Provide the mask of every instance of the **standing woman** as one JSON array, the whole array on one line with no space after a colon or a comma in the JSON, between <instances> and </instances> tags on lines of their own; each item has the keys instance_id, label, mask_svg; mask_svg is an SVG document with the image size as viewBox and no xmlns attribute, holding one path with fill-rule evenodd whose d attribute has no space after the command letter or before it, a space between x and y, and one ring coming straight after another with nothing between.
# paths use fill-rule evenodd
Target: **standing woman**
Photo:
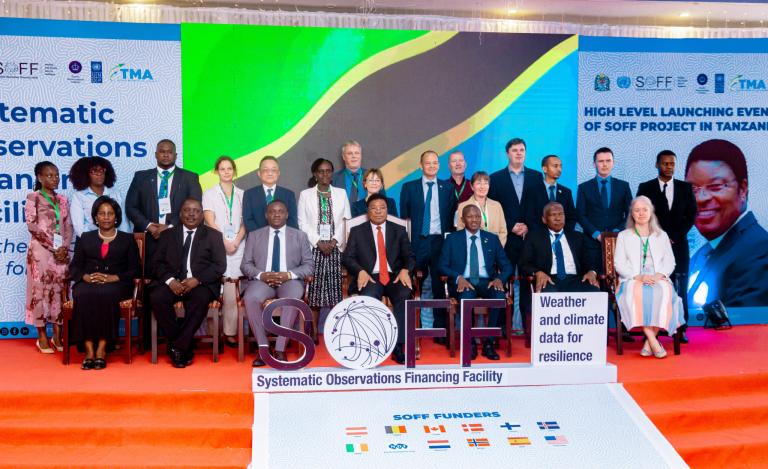
<instances>
[{"instance_id":1,"label":"standing woman","mask_svg":"<svg viewBox=\"0 0 768 469\"><path fill-rule=\"evenodd\" d=\"M350 207L345 190L331 186L334 168L332 162L319 157L311 165L312 177L309 181L310 188L303 190L300 194L298 208L299 229L306 233L313 248L314 270L314 279L309 286L309 307L320 308L318 330L323 331L326 316L332 307L342 300L341 249L345 243L344 220L350 218Z\"/></svg>"},{"instance_id":2,"label":"standing woman","mask_svg":"<svg viewBox=\"0 0 768 469\"><path fill-rule=\"evenodd\" d=\"M109 160L101 157L85 157L79 159L71 166L68 179L76 191L70 197L70 209L75 238L80 237L86 232L95 230L96 226L92 217L92 206L96 199L102 196L108 196L123 207L123 199L119 191L113 187L116 181L116 174ZM118 230L127 232L131 231L126 217L119 223Z\"/></svg>"},{"instance_id":3,"label":"standing woman","mask_svg":"<svg viewBox=\"0 0 768 469\"><path fill-rule=\"evenodd\" d=\"M118 202L107 196L101 196L92 204L91 213L92 219L97 229L83 233L76 241L74 256L70 268L70 274L75 283L73 290L74 307L72 319L71 339L73 343L83 344L85 351L85 358L81 367L84 370L106 368L106 358L107 346L117 338L120 315L120 301L131 297L133 289L133 279L140 275L138 248L132 234L116 230L122 219L122 211Z\"/></svg>"},{"instance_id":4,"label":"standing woman","mask_svg":"<svg viewBox=\"0 0 768 469\"><path fill-rule=\"evenodd\" d=\"M464 223L460 215L465 207L470 204L476 206L480 209L482 217L482 222L481 229L494 234L498 236L502 246L505 245L508 233L503 209L500 203L494 200L488 198L490 186L490 177L486 171L476 171L471 178L471 187L474 194L458 206L456 226L458 230L464 229Z\"/></svg>"},{"instance_id":5,"label":"standing woman","mask_svg":"<svg viewBox=\"0 0 768 469\"><path fill-rule=\"evenodd\" d=\"M652 202L646 196L640 196L632 200L626 228L618 234L614 258L614 265L621 281L617 295L617 299L622 321L627 328L642 327L646 340L640 353L643 357L653 355L657 358L664 358L667 353L657 338L658 330L665 329L670 336L684 323L682 301L675 291L669 277L675 268L675 260L669 237L659 226Z\"/></svg>"},{"instance_id":6,"label":"standing woman","mask_svg":"<svg viewBox=\"0 0 768 469\"><path fill-rule=\"evenodd\" d=\"M64 195L55 193L60 179L58 167L48 161L37 163L34 169L36 180L33 192L27 195L25 209L26 223L31 236L27 257L27 278L25 322L37 328L38 338L36 345L41 353L54 353L46 333L46 323L53 323L53 346L59 351L64 351L61 343L62 301L61 295L68 269L68 251L73 234L68 203Z\"/></svg>"},{"instance_id":7,"label":"standing woman","mask_svg":"<svg viewBox=\"0 0 768 469\"><path fill-rule=\"evenodd\" d=\"M367 201L372 194L379 193L386 196L383 175L379 169L375 168L371 168L364 173L363 180L363 186L366 190L367 194L365 198L352 203L351 208L351 217L354 218L363 214L367 214ZM387 208L389 215L398 216L397 207L393 198L386 197Z\"/></svg>"},{"instance_id":8,"label":"standing woman","mask_svg":"<svg viewBox=\"0 0 768 469\"><path fill-rule=\"evenodd\" d=\"M242 275L240 268L244 250L246 231L243 222L243 190L235 186L233 182L237 172L234 160L228 156L221 156L215 161L214 170L219 178L219 184L207 190L203 195L202 206L203 206L205 223L223 234L223 241L227 258L226 278L237 279ZM237 330L237 295L235 282L224 282L224 289L222 310L223 314L223 329L225 337L225 344L233 347L237 346L236 334Z\"/></svg>"}]
</instances>

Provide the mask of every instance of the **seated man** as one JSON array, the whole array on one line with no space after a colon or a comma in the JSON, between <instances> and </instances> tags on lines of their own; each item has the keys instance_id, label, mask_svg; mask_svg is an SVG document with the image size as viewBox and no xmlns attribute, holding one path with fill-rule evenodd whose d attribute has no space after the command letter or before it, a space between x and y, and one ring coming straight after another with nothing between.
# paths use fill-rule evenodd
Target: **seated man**
<instances>
[{"instance_id":1,"label":"seated man","mask_svg":"<svg viewBox=\"0 0 768 469\"><path fill-rule=\"evenodd\" d=\"M289 215L287 204L279 199L275 199L267 205L265 217L268 225L250 232L246 240L241 270L249 279L243 297L250 327L259 343L267 343L262 316L262 306L265 300L275 298L290 298L301 299L304 294L304 279L312 274L314 266L311 246L307 236L304 232L286 225ZM282 308L280 324L285 327L292 328L297 318L296 308ZM285 352L288 340L285 336L279 336L275 346L275 358L282 361L288 361ZM266 365L258 356L251 364L255 367Z\"/></svg>"},{"instance_id":2,"label":"seated man","mask_svg":"<svg viewBox=\"0 0 768 469\"><path fill-rule=\"evenodd\" d=\"M443 245L439 261L439 272L449 278L447 283L450 296L458 300L479 298L488 299L505 299L504 284L513 273L512 266L506 255L497 235L479 229L483 221L479 207L470 204L464 207L461 214L465 229L449 234ZM483 355L492 360L500 360L492 338L485 338L483 345ZM496 325L504 308L492 308L489 312L489 325ZM476 358L477 350L473 344L472 359Z\"/></svg>"},{"instance_id":3,"label":"seated man","mask_svg":"<svg viewBox=\"0 0 768 469\"><path fill-rule=\"evenodd\" d=\"M564 229L566 219L563 207L559 202L549 202L544 207L542 220L548 229L540 229L528 234L523 251L521 266L525 275L534 276L535 292L588 292L599 291L597 279L590 254L590 250L586 245L582 234L572 230Z\"/></svg>"},{"instance_id":4,"label":"seated man","mask_svg":"<svg viewBox=\"0 0 768 469\"><path fill-rule=\"evenodd\" d=\"M367 201L367 211L369 222L353 227L350 231L342 258L342 263L348 271L352 280L350 294L356 293L378 299L386 295L392 304L398 328L397 344L392 354L393 360L402 365L405 360L403 347L405 334L405 301L411 297L412 287L410 272L415 267L415 260L410 245L407 232L404 227L386 220L388 214L386 197L380 194L372 194Z\"/></svg>"},{"instance_id":5,"label":"seated man","mask_svg":"<svg viewBox=\"0 0 768 469\"><path fill-rule=\"evenodd\" d=\"M220 295L221 280L226 268L226 256L221 233L202 224L203 212L201 204L198 200L189 198L183 202L180 215L181 224L165 230L160 235L158 246L153 259L154 265L154 273L156 281L150 293L150 302L156 318L168 338L170 356L174 367L181 368L191 365L193 357L192 344L195 333L207 316L209 303ZM182 323L177 322L174 304L179 301L183 302L185 314Z\"/></svg>"}]
</instances>

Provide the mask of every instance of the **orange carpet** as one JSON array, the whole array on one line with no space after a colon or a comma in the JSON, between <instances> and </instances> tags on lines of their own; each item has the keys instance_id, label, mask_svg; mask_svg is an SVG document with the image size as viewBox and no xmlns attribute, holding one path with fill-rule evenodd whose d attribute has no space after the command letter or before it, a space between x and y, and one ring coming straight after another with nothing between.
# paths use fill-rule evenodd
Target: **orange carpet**
<instances>
[{"instance_id":1,"label":"orange carpet","mask_svg":"<svg viewBox=\"0 0 768 469\"><path fill-rule=\"evenodd\" d=\"M107 370L83 372L77 364L82 357L74 353L74 365L61 366L60 355L40 355L31 340L0 340L0 468L150 467L157 468L245 468L250 461L253 400L250 391L250 361L239 364L230 348L216 365L207 354L199 353L194 365L184 370L174 370L163 356L158 365L149 364L149 355L137 356L132 365L126 365L118 354L111 359ZM768 326L745 326L722 332L693 328L690 332L691 344L683 346L683 355L662 360L639 357L640 343L627 345L624 356L616 357L612 342L607 359L619 365L619 379L692 468L768 467ZM425 342L420 363L456 363L443 348ZM513 339L513 362L529 360L520 338ZM334 364L322 348L313 363L314 367Z\"/></svg>"}]
</instances>

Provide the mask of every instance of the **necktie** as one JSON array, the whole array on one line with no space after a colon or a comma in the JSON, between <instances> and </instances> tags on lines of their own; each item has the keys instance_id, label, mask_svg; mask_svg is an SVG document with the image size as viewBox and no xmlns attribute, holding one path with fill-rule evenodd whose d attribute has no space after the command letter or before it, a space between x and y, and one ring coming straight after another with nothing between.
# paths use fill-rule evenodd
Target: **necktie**
<instances>
[{"instance_id":1,"label":"necktie","mask_svg":"<svg viewBox=\"0 0 768 469\"><path fill-rule=\"evenodd\" d=\"M470 237L471 243L470 247L469 264L470 282L476 285L479 281L480 274L479 271L479 257L476 243L477 235L471 235Z\"/></svg>"},{"instance_id":2,"label":"necktie","mask_svg":"<svg viewBox=\"0 0 768 469\"><path fill-rule=\"evenodd\" d=\"M566 277L564 257L564 253L560 239L563 233L555 235L555 240L553 244L554 254L555 252L556 262L557 278L561 280Z\"/></svg>"},{"instance_id":3,"label":"necktie","mask_svg":"<svg viewBox=\"0 0 768 469\"><path fill-rule=\"evenodd\" d=\"M706 243L697 251L693 257L690 267L690 271L691 275L694 275L702 270L706 264L707 261L713 250L713 249L709 243Z\"/></svg>"},{"instance_id":4,"label":"necktie","mask_svg":"<svg viewBox=\"0 0 768 469\"><path fill-rule=\"evenodd\" d=\"M667 189L668 183L664 183L663 186L662 191L665 198L667 202L668 208L672 209L671 208L669 201L669 199L667 193Z\"/></svg>"},{"instance_id":5,"label":"necktie","mask_svg":"<svg viewBox=\"0 0 768 469\"><path fill-rule=\"evenodd\" d=\"M388 285L390 278L389 273L387 267L387 262L385 241L381 227L382 226L377 226L377 235L379 270L379 280L382 285Z\"/></svg>"},{"instance_id":6,"label":"necktie","mask_svg":"<svg viewBox=\"0 0 768 469\"><path fill-rule=\"evenodd\" d=\"M187 230L186 233L187 233L184 241L183 248L182 264L181 273L181 278L183 279L187 278L188 271L187 270L187 262L189 255L191 246L193 230Z\"/></svg>"},{"instance_id":7,"label":"necktie","mask_svg":"<svg viewBox=\"0 0 768 469\"><path fill-rule=\"evenodd\" d=\"M269 188L268 190L267 188L267 203L271 203L272 202L274 197L273 194L273 189Z\"/></svg>"},{"instance_id":8,"label":"necktie","mask_svg":"<svg viewBox=\"0 0 768 469\"><path fill-rule=\"evenodd\" d=\"M422 236L427 236L430 234L431 218L431 204L433 188L434 182L429 181L431 182L427 182L428 189L425 201L424 211L422 223L422 230L421 232Z\"/></svg>"},{"instance_id":9,"label":"necktie","mask_svg":"<svg viewBox=\"0 0 768 469\"><path fill-rule=\"evenodd\" d=\"M158 195L158 198L166 198L168 195L168 187L169 171L165 170L161 172L161 182Z\"/></svg>"},{"instance_id":10,"label":"necktie","mask_svg":"<svg viewBox=\"0 0 768 469\"><path fill-rule=\"evenodd\" d=\"M602 178L601 183L600 195L604 207L607 208L609 207L608 194L606 184L607 186L607 180Z\"/></svg>"},{"instance_id":11,"label":"necktie","mask_svg":"<svg viewBox=\"0 0 768 469\"><path fill-rule=\"evenodd\" d=\"M352 180L350 194L350 199L354 202L358 201L358 172L354 172L356 173L351 173Z\"/></svg>"},{"instance_id":12,"label":"necktie","mask_svg":"<svg viewBox=\"0 0 768 469\"><path fill-rule=\"evenodd\" d=\"M280 230L275 230L273 241L272 259L271 268L271 272L281 272L280 265L280 256L281 252L279 234Z\"/></svg>"},{"instance_id":13,"label":"necktie","mask_svg":"<svg viewBox=\"0 0 768 469\"><path fill-rule=\"evenodd\" d=\"M555 185L553 185L549 187L549 201L553 202L556 201L555 189Z\"/></svg>"}]
</instances>

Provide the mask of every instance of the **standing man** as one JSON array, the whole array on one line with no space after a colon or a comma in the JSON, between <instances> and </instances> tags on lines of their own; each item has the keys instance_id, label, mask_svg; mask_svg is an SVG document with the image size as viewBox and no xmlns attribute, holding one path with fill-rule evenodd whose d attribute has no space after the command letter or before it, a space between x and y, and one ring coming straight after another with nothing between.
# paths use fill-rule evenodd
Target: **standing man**
<instances>
[{"instance_id":1,"label":"standing man","mask_svg":"<svg viewBox=\"0 0 768 469\"><path fill-rule=\"evenodd\" d=\"M414 267L415 262L405 228L395 223L387 221L388 211L386 197L380 194L373 194L367 201L367 211L369 222L353 227L350 231L346 247L343 253L342 261L351 276L350 295L355 293L380 299L385 295L390 299L398 329L397 344L392 354L393 360L399 364L403 364L405 360L403 346L405 338L405 301L411 297L412 287L410 272Z\"/></svg>"},{"instance_id":2,"label":"standing man","mask_svg":"<svg viewBox=\"0 0 768 469\"><path fill-rule=\"evenodd\" d=\"M273 156L264 156L260 162L257 174L262 183L245 191L243 198L243 217L247 232L267 226L266 208L273 200L280 200L284 202L288 212L287 225L298 230L296 195L289 189L277 185L280 175L280 171L277 159Z\"/></svg>"},{"instance_id":3,"label":"standing man","mask_svg":"<svg viewBox=\"0 0 768 469\"><path fill-rule=\"evenodd\" d=\"M248 233L241 268L241 272L250 279L243 295L246 311L250 327L259 343L267 343L262 316L262 306L265 300L275 298L290 298L301 299L304 294L304 280L313 273L314 265L311 246L306 234L298 229L287 226L288 212L287 204L278 198L267 204L265 219L269 225ZM280 323L284 327L293 328L297 318L297 311L293 308L282 307ZM277 360L286 361L285 351L289 339L281 335L276 342L274 355ZM257 358L251 363L255 367L266 365L257 354Z\"/></svg>"},{"instance_id":4,"label":"standing man","mask_svg":"<svg viewBox=\"0 0 768 469\"><path fill-rule=\"evenodd\" d=\"M458 300L479 298L488 299L505 299L505 284L513 273L512 267L505 253L497 235L480 229L482 222L481 210L475 205L469 204L464 207L461 214L465 229L448 235L443 245L440 257L440 273L448 277L448 288L450 296ZM499 360L499 356L495 349L493 338L485 338L483 344L483 355L492 360ZM497 323L505 308L492 308L489 312L489 322L491 326ZM475 344L472 346L472 359L476 358L477 352Z\"/></svg>"},{"instance_id":5,"label":"standing man","mask_svg":"<svg viewBox=\"0 0 768 469\"><path fill-rule=\"evenodd\" d=\"M405 183L401 188L400 207L402 218L411 220L412 234L411 244L416 260L416 268L424 272L424 280L429 275L434 299L445 299L445 286L440 277L438 263L445 232L453 230L453 216L457 206L452 184L438 180L437 175L440 165L437 153L428 149L419 157L423 175L420 179ZM442 309L434 309L434 327L443 329L446 325L446 311ZM446 338L436 338L436 343L447 344Z\"/></svg>"},{"instance_id":6,"label":"standing man","mask_svg":"<svg viewBox=\"0 0 768 469\"><path fill-rule=\"evenodd\" d=\"M670 239L675 259L675 267L674 271L676 287L683 300L685 324L680 328L683 333L681 343L688 343L686 332L688 320L688 304L686 292L690 257L687 234L694 225L697 210L696 203L690 183L673 178L676 165L676 154L669 150L663 150L656 156L656 167L658 171L658 177L640 184L637 192L637 196L643 195L649 198L654 206L655 213L662 228L668 235Z\"/></svg>"},{"instance_id":7,"label":"standing man","mask_svg":"<svg viewBox=\"0 0 768 469\"><path fill-rule=\"evenodd\" d=\"M363 176L366 170L362 166L362 149L361 144L356 141L352 140L343 144L341 148L341 155L345 167L333 174L332 185L339 188L345 189L349 200L350 206L355 202L366 198L367 192L363 185Z\"/></svg>"},{"instance_id":8,"label":"standing man","mask_svg":"<svg viewBox=\"0 0 768 469\"><path fill-rule=\"evenodd\" d=\"M170 356L174 367L181 368L191 365L193 358L192 346L195 333L207 316L209 303L220 295L222 277L226 269L226 255L221 232L203 225L203 212L201 203L195 199L185 199L181 209L181 223L163 231L159 241L154 260L155 266L155 282L150 294L150 302L156 318L168 338ZM174 304L179 301L183 302L185 313L182 323L177 322Z\"/></svg>"},{"instance_id":9,"label":"standing man","mask_svg":"<svg viewBox=\"0 0 768 469\"><path fill-rule=\"evenodd\" d=\"M543 180L547 197L540 205L542 212L545 205L550 202L556 202L562 205L565 216L565 229L569 230L573 230L578 220L573 198L572 191L567 187L557 182L562 174L562 160L556 155L548 155L542 159L542 169L544 176Z\"/></svg>"},{"instance_id":10,"label":"standing man","mask_svg":"<svg viewBox=\"0 0 768 469\"><path fill-rule=\"evenodd\" d=\"M473 192L470 182L465 176L466 168L466 162L463 152L457 150L452 152L449 156L449 168L451 176L448 180L451 184L453 186L455 198L457 199L457 205L469 199L472 196Z\"/></svg>"}]
</instances>

